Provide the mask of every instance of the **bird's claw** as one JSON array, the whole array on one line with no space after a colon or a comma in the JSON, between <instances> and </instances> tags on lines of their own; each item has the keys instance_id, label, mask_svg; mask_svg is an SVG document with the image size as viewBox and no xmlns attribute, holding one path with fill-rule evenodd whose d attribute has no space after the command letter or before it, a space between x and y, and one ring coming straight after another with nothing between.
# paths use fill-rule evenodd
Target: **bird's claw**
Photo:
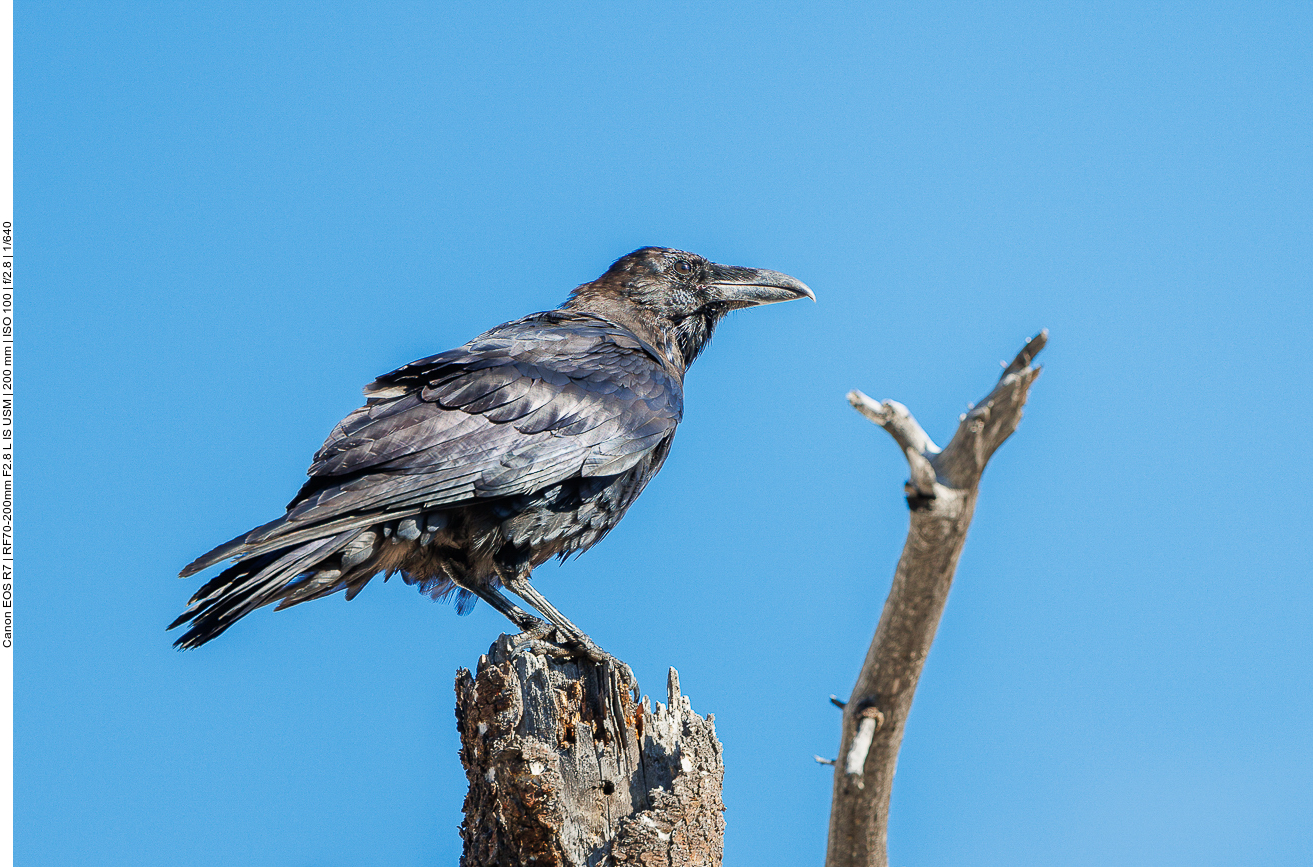
<instances>
[{"instance_id":1,"label":"bird's claw","mask_svg":"<svg viewBox=\"0 0 1313 867\"><path fill-rule=\"evenodd\" d=\"M573 659L615 669L623 680L635 687L637 682L632 670L627 664L604 650L585 635L572 635L547 621L540 621L528 625L512 639L514 646L556 659Z\"/></svg>"},{"instance_id":2,"label":"bird's claw","mask_svg":"<svg viewBox=\"0 0 1313 867\"><path fill-rule=\"evenodd\" d=\"M609 662L618 672L621 682L622 689L629 689L634 695L636 702L638 695L638 682L631 668L627 664L615 657L611 656Z\"/></svg>"},{"instance_id":3,"label":"bird's claw","mask_svg":"<svg viewBox=\"0 0 1313 867\"><path fill-rule=\"evenodd\" d=\"M522 631L513 638L517 643L541 640L546 638L557 628L554 624L536 617L529 617L519 623Z\"/></svg>"},{"instance_id":4,"label":"bird's claw","mask_svg":"<svg viewBox=\"0 0 1313 867\"><path fill-rule=\"evenodd\" d=\"M558 659L572 658L574 654L567 648L567 642L563 640L557 627L549 622L534 617L523 625L522 631L511 639L513 647L526 648L535 653Z\"/></svg>"},{"instance_id":5,"label":"bird's claw","mask_svg":"<svg viewBox=\"0 0 1313 867\"><path fill-rule=\"evenodd\" d=\"M515 649L523 649L542 656L560 660L574 659L574 654L557 642L536 638L517 638L514 643Z\"/></svg>"},{"instance_id":6,"label":"bird's claw","mask_svg":"<svg viewBox=\"0 0 1313 867\"><path fill-rule=\"evenodd\" d=\"M591 662L605 670L609 669L617 671L621 679L630 687L637 687L637 680L631 668L620 659L607 652L586 636L582 636L568 643L578 656Z\"/></svg>"}]
</instances>

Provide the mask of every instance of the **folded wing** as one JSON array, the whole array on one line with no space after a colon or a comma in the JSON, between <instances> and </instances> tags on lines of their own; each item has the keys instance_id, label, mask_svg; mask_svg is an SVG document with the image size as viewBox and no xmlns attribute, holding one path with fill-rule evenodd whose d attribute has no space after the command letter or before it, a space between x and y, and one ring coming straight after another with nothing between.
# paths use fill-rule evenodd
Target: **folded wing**
<instances>
[{"instance_id":1,"label":"folded wing","mask_svg":"<svg viewBox=\"0 0 1313 867\"><path fill-rule=\"evenodd\" d=\"M611 476L631 468L672 434L682 415L682 386L653 349L627 331L591 315L552 310L503 325L457 349L410 364L380 378L366 388L368 402L337 425L315 457L307 481L282 517L205 554L182 572L186 576L233 556L250 556L399 517L478 500L529 494L576 476Z\"/></svg>"}]
</instances>

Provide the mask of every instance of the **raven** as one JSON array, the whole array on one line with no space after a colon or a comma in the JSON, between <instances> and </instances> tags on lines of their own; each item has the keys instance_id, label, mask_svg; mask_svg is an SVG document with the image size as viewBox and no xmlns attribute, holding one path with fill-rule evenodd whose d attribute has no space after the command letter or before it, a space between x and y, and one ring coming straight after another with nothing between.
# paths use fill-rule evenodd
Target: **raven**
<instances>
[{"instance_id":1,"label":"raven","mask_svg":"<svg viewBox=\"0 0 1313 867\"><path fill-rule=\"evenodd\" d=\"M813 296L806 284L779 272L721 265L684 251L648 246L617 260L600 278L575 289L563 306L500 325L458 348L405 365L365 386L366 404L339 422L313 460L308 479L282 516L212 550L181 570L184 578L233 557L236 562L203 586L169 628L189 625L174 646L193 649L216 637L254 609L277 601L279 609L342 591L352 600L377 573L397 573L435 600L453 595L462 615L483 598L533 640L556 630L571 651L599 662L607 656L529 583L530 574L540 563L586 550L607 535L662 465L683 412L683 376L708 342L718 322L731 310ZM516 606L499 588L508 589L547 618L545 622Z\"/></svg>"}]
</instances>

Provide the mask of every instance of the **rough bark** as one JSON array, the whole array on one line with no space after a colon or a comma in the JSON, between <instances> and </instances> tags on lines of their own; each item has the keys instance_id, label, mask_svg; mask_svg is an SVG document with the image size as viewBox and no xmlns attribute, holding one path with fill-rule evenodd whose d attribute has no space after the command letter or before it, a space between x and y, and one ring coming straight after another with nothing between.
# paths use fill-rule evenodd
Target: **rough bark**
<instances>
[{"instance_id":1,"label":"rough bark","mask_svg":"<svg viewBox=\"0 0 1313 867\"><path fill-rule=\"evenodd\" d=\"M597 867L601 865L720 865L723 839L722 754L711 716L697 716L680 690L677 672L670 668L666 705L638 699L635 685L616 669L550 658L502 636L480 660L474 675L462 668L456 676L456 714L462 743L461 756L469 784L461 829L464 867L503 865L546 867Z\"/></svg>"},{"instance_id":2,"label":"rough bark","mask_svg":"<svg viewBox=\"0 0 1313 867\"><path fill-rule=\"evenodd\" d=\"M963 417L948 447L940 450L903 405L892 401L877 402L858 391L849 392L848 400L861 413L891 434L909 462L910 478L905 487L911 514L909 532L877 629L850 699L844 708L840 751L836 763L826 867L887 867L887 823L891 789L904 727L925 659L932 644L973 514L981 476L991 455L1017 427L1031 386L1041 369L1030 364L1047 340L1047 330L1030 340L1003 373L998 385Z\"/></svg>"}]
</instances>

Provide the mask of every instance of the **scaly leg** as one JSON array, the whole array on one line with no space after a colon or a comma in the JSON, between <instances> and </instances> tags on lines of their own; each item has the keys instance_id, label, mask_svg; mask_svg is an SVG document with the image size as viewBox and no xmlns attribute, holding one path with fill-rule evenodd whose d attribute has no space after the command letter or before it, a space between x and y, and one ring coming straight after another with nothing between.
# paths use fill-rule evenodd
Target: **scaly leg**
<instances>
[{"instance_id":1,"label":"scaly leg","mask_svg":"<svg viewBox=\"0 0 1313 867\"><path fill-rule=\"evenodd\" d=\"M581 656L595 663L613 665L620 669L623 676L633 685L637 682L629 666L601 648L578 627L568 619L539 592L533 587L525 574L502 578L507 588L542 613L564 636L571 649Z\"/></svg>"},{"instance_id":2,"label":"scaly leg","mask_svg":"<svg viewBox=\"0 0 1313 867\"><path fill-rule=\"evenodd\" d=\"M496 588L488 584L454 582L459 587L473 593L506 617L523 633L547 633L554 625L524 611L512 602Z\"/></svg>"}]
</instances>

